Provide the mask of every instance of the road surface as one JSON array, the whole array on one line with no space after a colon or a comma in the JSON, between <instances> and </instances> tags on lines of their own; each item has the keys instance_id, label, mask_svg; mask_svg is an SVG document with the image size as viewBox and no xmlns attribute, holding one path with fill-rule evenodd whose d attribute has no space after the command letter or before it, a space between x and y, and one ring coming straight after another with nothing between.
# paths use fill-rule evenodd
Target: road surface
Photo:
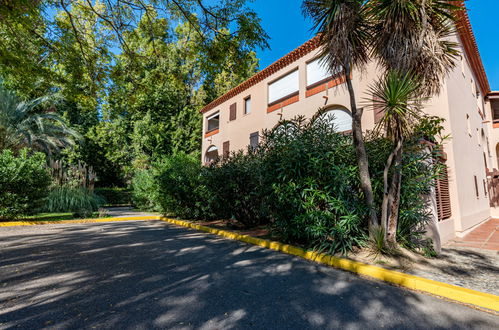
<instances>
[{"instance_id":1,"label":"road surface","mask_svg":"<svg viewBox=\"0 0 499 330\"><path fill-rule=\"evenodd\" d=\"M495 329L499 323L498 316L455 303L370 280L291 256L184 228L179 228L160 221L50 225L0 228L0 328L38 329L42 328L65 329L149 329L156 328L179 329L365 329L380 328L433 329Z\"/></svg>"}]
</instances>

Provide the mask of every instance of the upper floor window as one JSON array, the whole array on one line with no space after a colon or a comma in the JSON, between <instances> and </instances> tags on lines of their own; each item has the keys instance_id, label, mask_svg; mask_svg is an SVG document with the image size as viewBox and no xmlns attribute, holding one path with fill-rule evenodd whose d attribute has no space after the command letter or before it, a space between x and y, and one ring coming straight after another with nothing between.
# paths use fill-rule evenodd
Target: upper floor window
<instances>
[{"instance_id":1,"label":"upper floor window","mask_svg":"<svg viewBox=\"0 0 499 330\"><path fill-rule=\"evenodd\" d=\"M208 117L207 118L207 132L210 132L219 129L219 124L220 120L219 116L219 112L216 113Z\"/></svg>"},{"instance_id":2,"label":"upper floor window","mask_svg":"<svg viewBox=\"0 0 499 330\"><path fill-rule=\"evenodd\" d=\"M284 76L273 82L268 85L268 103L270 104L274 103L299 92L299 72L297 68L296 70Z\"/></svg>"},{"instance_id":3,"label":"upper floor window","mask_svg":"<svg viewBox=\"0 0 499 330\"><path fill-rule=\"evenodd\" d=\"M244 114L248 114L251 113L251 97L249 96L244 99Z\"/></svg>"},{"instance_id":4,"label":"upper floor window","mask_svg":"<svg viewBox=\"0 0 499 330\"><path fill-rule=\"evenodd\" d=\"M319 58L312 61L307 64L307 87L319 83L328 79L335 75L339 71L332 72L328 67L326 63L320 58Z\"/></svg>"}]
</instances>

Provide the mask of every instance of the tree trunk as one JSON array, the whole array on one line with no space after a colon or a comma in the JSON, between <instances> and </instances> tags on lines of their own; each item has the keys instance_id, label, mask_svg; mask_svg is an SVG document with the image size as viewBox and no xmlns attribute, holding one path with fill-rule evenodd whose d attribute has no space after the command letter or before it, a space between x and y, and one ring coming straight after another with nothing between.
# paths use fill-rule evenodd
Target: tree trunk
<instances>
[{"instance_id":1,"label":"tree trunk","mask_svg":"<svg viewBox=\"0 0 499 330\"><path fill-rule=\"evenodd\" d=\"M353 141L356 153L359 170L360 183L365 199L366 204L369 210L369 229L371 230L379 226L376 210L374 206L374 198L369 170L368 159L363 139L361 121L363 109L357 109L354 90L351 79L351 67L349 63L345 67L345 75L350 98L350 102L352 114L352 129Z\"/></svg>"},{"instance_id":2,"label":"tree trunk","mask_svg":"<svg viewBox=\"0 0 499 330\"><path fill-rule=\"evenodd\" d=\"M390 154L385 165L383 176L384 189L383 192L383 198L381 210L381 218L380 222L385 234L385 240L387 239L388 227L389 219L391 210L391 206L393 202L393 194L389 193L394 190L393 189L390 183L389 178L389 172L397 155L399 151L402 147L402 143L400 140L396 145L394 150ZM393 176L392 181L393 183Z\"/></svg>"},{"instance_id":3,"label":"tree trunk","mask_svg":"<svg viewBox=\"0 0 499 330\"><path fill-rule=\"evenodd\" d=\"M400 147L397 152L395 157L394 166L395 168L392 176L392 180L390 189L389 194L390 202L389 207L389 211L386 235L386 239L388 243L396 244L396 237L398 221L401 188L402 170L401 166L402 162L402 156L403 152L402 145L402 141L400 141Z\"/></svg>"}]
</instances>

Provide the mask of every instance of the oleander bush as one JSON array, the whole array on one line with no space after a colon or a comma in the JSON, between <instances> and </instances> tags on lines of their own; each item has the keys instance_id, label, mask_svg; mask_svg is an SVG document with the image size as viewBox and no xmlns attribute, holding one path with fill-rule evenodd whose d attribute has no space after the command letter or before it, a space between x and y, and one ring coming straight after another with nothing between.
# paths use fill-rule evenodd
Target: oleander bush
<instances>
[{"instance_id":1,"label":"oleander bush","mask_svg":"<svg viewBox=\"0 0 499 330\"><path fill-rule=\"evenodd\" d=\"M145 205L156 205L164 214L193 219L234 219L246 227L265 225L283 241L298 244L321 251L346 254L356 247L364 246L368 241L368 213L360 187L354 147L349 134L338 133L324 117L318 116L309 121L301 117L281 122L276 128L264 132L259 148L235 152L220 158L209 166L202 167L198 157L180 155L171 157L146 172L136 175L133 185L134 199ZM429 219L427 196L438 173L438 167L433 160L433 152L426 150L420 139L428 139L428 127L422 127L412 138L406 141L403 165L400 216L397 240L406 247L415 247L427 244L423 238L425 224ZM376 205L380 206L383 196L383 170L392 145L387 139L368 133L366 139Z\"/></svg>"},{"instance_id":2,"label":"oleander bush","mask_svg":"<svg viewBox=\"0 0 499 330\"><path fill-rule=\"evenodd\" d=\"M28 149L23 149L17 155L7 149L0 153L0 220L9 220L19 218L20 216L34 214L42 205L44 199L47 195L51 179L48 171L45 166L46 162L44 153L30 153Z\"/></svg>"}]
</instances>

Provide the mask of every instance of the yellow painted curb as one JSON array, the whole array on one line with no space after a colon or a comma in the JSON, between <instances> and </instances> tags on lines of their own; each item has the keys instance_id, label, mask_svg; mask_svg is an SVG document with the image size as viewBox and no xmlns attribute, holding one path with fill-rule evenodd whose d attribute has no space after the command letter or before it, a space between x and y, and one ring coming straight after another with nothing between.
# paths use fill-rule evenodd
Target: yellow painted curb
<instances>
[{"instance_id":1,"label":"yellow painted curb","mask_svg":"<svg viewBox=\"0 0 499 330\"><path fill-rule=\"evenodd\" d=\"M495 295L489 294L420 277L378 267L351 260L336 257L321 253L310 251L294 246L241 234L200 225L186 221L177 220L163 217L155 217L157 219L180 226L192 228L227 238L240 241L297 256L319 263L346 270L361 275L367 276L404 287L410 289L429 293L463 303L470 304L489 309L495 311L499 311L499 297Z\"/></svg>"},{"instance_id":2,"label":"yellow painted curb","mask_svg":"<svg viewBox=\"0 0 499 330\"><path fill-rule=\"evenodd\" d=\"M157 220L160 218L157 216L136 216L134 217L113 217L107 218L85 219L71 220L49 221L22 221L4 222L0 222L0 227L26 226L38 225L55 224L70 224L93 223L109 222L126 221L153 220Z\"/></svg>"}]
</instances>

